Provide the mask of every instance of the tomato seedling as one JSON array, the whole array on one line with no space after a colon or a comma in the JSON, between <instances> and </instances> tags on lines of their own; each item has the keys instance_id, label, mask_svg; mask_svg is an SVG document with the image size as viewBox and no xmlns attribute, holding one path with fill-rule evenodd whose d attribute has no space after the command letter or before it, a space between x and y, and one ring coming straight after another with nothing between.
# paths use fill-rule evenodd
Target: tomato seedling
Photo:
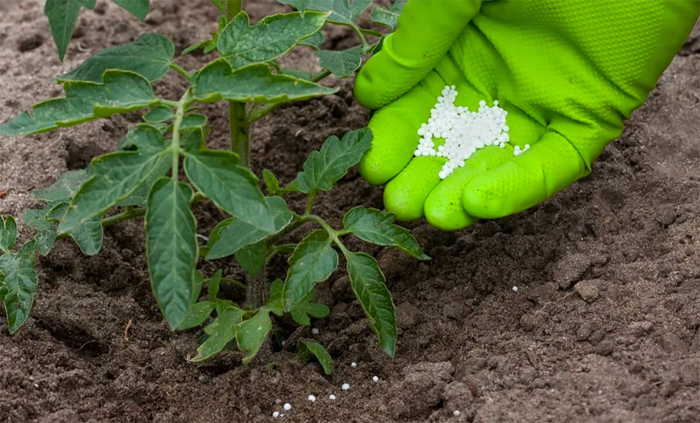
<instances>
[{"instance_id":1,"label":"tomato seedling","mask_svg":"<svg viewBox=\"0 0 700 423\"><path fill-rule=\"evenodd\" d=\"M369 44L365 34L379 34L357 27L356 18L369 7L370 0L317 1L281 0L299 11L267 16L252 26L239 1L214 1L223 14L212 38L185 50L184 55L197 48L218 52L217 58L191 74L174 62L175 45L163 35L147 33L132 42L103 50L56 80L63 85L66 97L47 100L0 126L0 133L11 135L35 134L142 109L144 122L130 129L115 152L96 157L87 169L67 172L51 187L33 191L34 196L47 204L42 210L25 210L24 223L38 232L16 252L17 225L11 216L0 220L0 296L6 308L10 332L15 333L29 316L37 285L33 260L36 252L47 255L57 239L72 238L86 255L98 254L102 245L104 227L142 216L145 220L146 252L152 290L160 310L173 330L185 330L209 323L194 361L204 360L231 346L245 352L244 363L254 357L273 328L273 315L289 314L297 323L309 326L312 318L322 318L330 314L327 306L314 302L316 284L326 281L339 265L339 252L344 256L351 285L385 352L393 357L397 337L393 303L377 261L366 253L350 251L342 240L350 234L370 243L398 248L418 259L428 259L408 230L394 224L395 215L363 207L355 207L344 216L342 229L334 228L312 212L317 192L330 190L371 146L372 134L368 128L351 131L340 138L332 136L308 157L296 179L283 185L269 169L261 172L268 192L261 192L256 175L249 168L249 126L283 103L331 95L338 90L318 84L330 73L342 78L353 74L360 66L362 57L372 52L379 43ZM229 102L231 151L212 150L207 147L207 117L197 112L197 103ZM297 46L316 48L323 70L315 76L279 67L277 59ZM210 201L230 216L218 224L202 246L198 242L197 221L190 207L196 201ZM326 23L351 26L362 44L340 52L319 50L324 38L320 31ZM218 272L204 280L196 268L201 259L213 260L233 256L247 273L245 285ZM173 69L188 81L189 87L179 100L156 97L151 84ZM290 254L287 276L269 283L262 269L276 254ZM233 283L247 288L247 303L242 306L220 296L221 283ZM330 357L320 344L302 341L298 346L305 356L315 355L328 373L332 368ZM308 221L319 227L297 244L284 243L285 236ZM308 204L304 212L290 209L283 197L295 191L308 195ZM393 25L401 7L397 4L390 9L375 8L372 14L378 22ZM207 298L200 300L204 284Z\"/></svg>"}]
</instances>

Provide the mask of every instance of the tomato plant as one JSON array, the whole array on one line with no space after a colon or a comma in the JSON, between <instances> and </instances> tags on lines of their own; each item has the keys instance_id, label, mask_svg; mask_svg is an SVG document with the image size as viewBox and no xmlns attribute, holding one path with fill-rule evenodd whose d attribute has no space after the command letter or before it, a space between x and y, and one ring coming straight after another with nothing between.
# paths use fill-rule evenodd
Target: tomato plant
<instances>
[{"instance_id":1,"label":"tomato plant","mask_svg":"<svg viewBox=\"0 0 700 423\"><path fill-rule=\"evenodd\" d=\"M334 94L338 90L318 83L327 76L347 77L353 74L380 42L368 43L366 35L382 35L359 27L355 19L370 6L370 0L279 0L299 10L265 17L252 26L239 1L212 0L222 12L219 28L210 38L184 50L183 55L197 49L217 52L219 57L192 73L174 62L175 46L163 35L146 33L133 42L103 50L56 80L64 87L65 97L45 101L0 126L0 133L13 136L34 134L143 109L143 122L130 129L115 152L96 157L86 169L67 172L51 187L33 191L36 198L47 203L43 209L24 211L24 223L38 233L16 251L17 225L10 215L0 220L0 297L5 305L10 333L16 332L29 316L38 283L33 261L36 253L47 255L57 240L71 237L87 256L100 252L104 227L142 216L145 220L146 252L152 290L160 310L173 330L186 330L208 323L194 362L206 359L232 345L245 353L244 363L253 358L273 328L273 318L288 313L299 325L310 325L310 318L322 318L330 314L327 306L314 302L316 284L324 282L339 265L339 252L343 255L353 290L385 352L394 356L397 335L392 299L377 261L366 253L350 251L342 240L350 235L375 244L395 247L421 260L428 259L408 230L394 224L395 215L359 206L346 212L342 228L334 228L312 211L318 191L329 191L371 146L372 134L367 127L349 132L341 138L332 136L308 157L295 180L283 185L269 169L262 172L267 193L260 191L257 176L249 169L250 125L282 104ZM214 150L207 147L207 117L199 112L198 103L229 102L231 151ZM313 75L278 66L277 59L297 46L316 48L323 72ZM362 44L340 52L319 50L324 38L320 31L325 24L350 25ZM231 216L219 223L208 237L198 236L196 219L190 207L196 201L209 201ZM196 269L199 262L233 256L247 274L245 284L224 276L221 270L205 280ZM173 69L189 82L189 87L179 100L156 97L151 84ZM279 254L289 254L287 277L269 282L262 271L269 259ZM240 305L220 296L222 282L247 286L246 304ZM372 13L375 21L394 27L401 6L396 4L391 9L375 8ZM308 221L318 227L297 244L284 243L286 235ZM283 196L293 192L305 193L309 199L305 211L290 210ZM329 370L329 357L319 344L301 343L300 349L319 358ZM88 7L93 1L67 1Z\"/></svg>"}]
</instances>

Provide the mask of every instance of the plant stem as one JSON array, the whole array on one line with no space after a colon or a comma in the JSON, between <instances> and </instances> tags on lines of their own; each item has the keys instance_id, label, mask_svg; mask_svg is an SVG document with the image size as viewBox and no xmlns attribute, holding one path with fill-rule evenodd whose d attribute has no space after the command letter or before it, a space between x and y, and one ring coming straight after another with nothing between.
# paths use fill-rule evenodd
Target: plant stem
<instances>
[{"instance_id":1,"label":"plant stem","mask_svg":"<svg viewBox=\"0 0 700 423\"><path fill-rule=\"evenodd\" d=\"M229 101L229 116L230 128L231 150L239 156L241 166L248 168L250 163L249 158L249 152L250 146L249 141L250 121L246 112L246 108L244 103Z\"/></svg>"},{"instance_id":2,"label":"plant stem","mask_svg":"<svg viewBox=\"0 0 700 423\"><path fill-rule=\"evenodd\" d=\"M229 101L229 117L230 129L231 151L238 154L241 166L249 168L249 138L250 122L247 115L245 103ZM225 0L226 17L228 21L242 11L242 0Z\"/></svg>"},{"instance_id":3,"label":"plant stem","mask_svg":"<svg viewBox=\"0 0 700 423\"><path fill-rule=\"evenodd\" d=\"M145 215L146 211L146 208L135 209L133 208L127 208L124 212L108 217L102 220L102 226L105 227L111 226L131 219Z\"/></svg>"},{"instance_id":4,"label":"plant stem","mask_svg":"<svg viewBox=\"0 0 700 423\"><path fill-rule=\"evenodd\" d=\"M225 282L233 285L243 289L247 289L247 286L241 282L238 281L234 279L228 278L223 278L222 277L221 282Z\"/></svg>"},{"instance_id":5,"label":"plant stem","mask_svg":"<svg viewBox=\"0 0 700 423\"><path fill-rule=\"evenodd\" d=\"M359 27L353 25L353 28L356 33L360 39L361 42L364 50L365 50L365 54L367 54L367 52L371 50L372 46L368 43L366 38Z\"/></svg>"},{"instance_id":6,"label":"plant stem","mask_svg":"<svg viewBox=\"0 0 700 423\"><path fill-rule=\"evenodd\" d=\"M281 231L274 235L266 239L266 244L268 247L272 245L285 236L291 232L296 229L305 222L299 218L293 221L288 225Z\"/></svg>"},{"instance_id":7,"label":"plant stem","mask_svg":"<svg viewBox=\"0 0 700 423\"><path fill-rule=\"evenodd\" d=\"M173 123L172 138L170 149L173 156L172 173L172 178L174 181L178 181L179 171L180 143L180 128L184 117L185 111L190 104L191 103L189 90L180 98Z\"/></svg>"},{"instance_id":8,"label":"plant stem","mask_svg":"<svg viewBox=\"0 0 700 423\"><path fill-rule=\"evenodd\" d=\"M226 16L229 21L235 16L242 10L242 0L226 0L226 4L227 16Z\"/></svg>"},{"instance_id":9,"label":"plant stem","mask_svg":"<svg viewBox=\"0 0 700 423\"><path fill-rule=\"evenodd\" d=\"M312 209L316 195L316 192L311 192L313 193L310 193L306 209L305 208L304 216L308 216L310 213Z\"/></svg>"},{"instance_id":10,"label":"plant stem","mask_svg":"<svg viewBox=\"0 0 700 423\"><path fill-rule=\"evenodd\" d=\"M329 236L333 241L341 250L344 254L348 254L349 252L340 239L340 235L344 234L344 231L338 231L333 228L320 217L315 215L306 215L301 217L302 222L311 221L316 223L324 229L329 235Z\"/></svg>"},{"instance_id":11,"label":"plant stem","mask_svg":"<svg viewBox=\"0 0 700 423\"><path fill-rule=\"evenodd\" d=\"M170 62L170 67L176 71L185 78L189 81L191 79L191 75L184 69L177 64L173 62Z\"/></svg>"}]
</instances>

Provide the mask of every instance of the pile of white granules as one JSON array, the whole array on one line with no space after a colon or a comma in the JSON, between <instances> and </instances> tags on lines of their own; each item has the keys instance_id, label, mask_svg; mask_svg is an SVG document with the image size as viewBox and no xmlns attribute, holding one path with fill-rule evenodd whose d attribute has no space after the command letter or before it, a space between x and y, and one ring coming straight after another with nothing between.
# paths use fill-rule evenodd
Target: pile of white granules
<instances>
[{"instance_id":1,"label":"pile of white granules","mask_svg":"<svg viewBox=\"0 0 700 423\"><path fill-rule=\"evenodd\" d=\"M488 146L497 146L503 149L510 139L508 134L509 128L506 123L507 111L498 107L498 100L494 101L493 107L488 107L484 101L480 101L478 111L472 112L466 107L458 107L454 105L458 92L453 84L444 88L441 96L437 98L437 103L431 111L431 116L427 123L423 124L418 131L421 138L414 154L416 157L425 156L434 156L447 158L447 162L443 166L439 174L440 179L444 179L456 169L465 165L465 161L479 149ZM444 143L436 148L434 138L444 138ZM514 154L517 155L527 150L530 145L526 145L522 150L518 147Z\"/></svg>"}]
</instances>

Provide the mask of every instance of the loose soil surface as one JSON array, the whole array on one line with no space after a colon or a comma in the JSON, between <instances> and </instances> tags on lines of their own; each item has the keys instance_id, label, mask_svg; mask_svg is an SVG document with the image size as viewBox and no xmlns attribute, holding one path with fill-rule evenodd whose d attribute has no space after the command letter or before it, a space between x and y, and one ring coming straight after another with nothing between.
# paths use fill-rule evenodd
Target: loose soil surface
<instances>
[{"instance_id":1,"label":"loose soil surface","mask_svg":"<svg viewBox=\"0 0 700 423\"><path fill-rule=\"evenodd\" d=\"M339 272L320 288L319 299L333 308L330 317L314 323L321 331L314 338L327 345L336 362L336 374L324 377L317 364L302 364L293 351L269 351L245 367L234 352L199 365L186 362L196 349L199 330L170 333L151 295L146 269L142 220L107 228L104 249L97 257L85 258L74 245L63 241L37 265L41 281L32 316L17 334L9 337L3 312L0 324L0 422L268 422L285 401L293 404L283 422L695 422L700 418L700 27L696 31L662 78L645 106L635 113L623 136L607 148L589 176L535 209L453 233L442 233L421 222L409 224L433 261L422 264L400 253L352 241L352 246L379 257L398 308L399 344L394 361L383 355L348 286L348 279ZM83 11L64 64L58 61L39 0L5 0L0 2L0 123L40 100L61 95L60 87L49 81L105 47L133 40L146 30L171 36L179 51L207 36L218 16L208 0L177 1L157 0L143 25L110 2L100 0L95 11ZM52 184L62 172L86 166L93 156L114 150L137 113L27 138L0 137L0 213L20 216L23 209L38 206L29 191ZM370 116L352 98L352 81L330 81L341 88L340 95L285 107L258 123L253 130L254 171L271 168L286 182L292 179L310 150L318 148L326 137L364 126ZM342 180L338 189L319 198L319 214L337 226L344 211L356 205L382 208L381 187L371 187L354 172ZM228 129L225 105L207 106L212 127L211 146L224 148ZM206 234L222 215L209 205L196 206L201 233ZM175 98L181 94L185 83L174 73L157 84L157 92ZM355 42L350 32L335 28L328 32L327 48L343 48ZM284 8L268 0L247 2L253 19ZM311 52L299 48L285 64L315 69ZM237 265L225 260L201 265L208 275L219 265L228 275L241 276ZM211 58L193 55L179 61L190 70ZM270 278L284 274L282 258L270 268ZM294 326L282 321L279 336L287 336ZM225 294L236 300L242 294L231 288ZM310 230L305 226L292 235L298 239ZM309 393L319 397L315 404L306 400ZM303 206L299 198L289 201L293 207Z\"/></svg>"}]
</instances>

